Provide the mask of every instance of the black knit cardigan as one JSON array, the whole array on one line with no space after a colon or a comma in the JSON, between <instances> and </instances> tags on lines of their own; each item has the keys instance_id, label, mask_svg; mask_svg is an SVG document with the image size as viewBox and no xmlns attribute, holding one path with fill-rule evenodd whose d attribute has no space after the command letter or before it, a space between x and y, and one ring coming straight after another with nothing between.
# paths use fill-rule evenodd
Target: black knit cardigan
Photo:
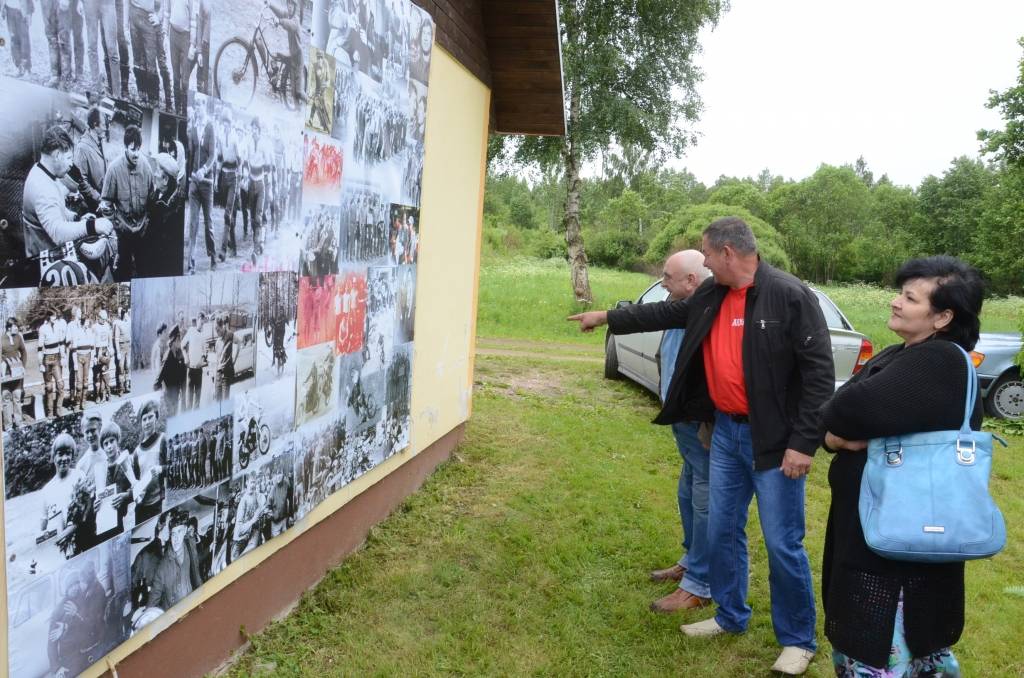
<instances>
[{"instance_id":1,"label":"black knit cardigan","mask_svg":"<svg viewBox=\"0 0 1024 678\"><path fill-rule=\"evenodd\" d=\"M823 555L822 595L826 619L824 631L834 647L850 657L874 667L887 666L900 591L904 598L904 628L908 646L913 656L924 656L957 642L964 626L964 563L926 564L889 560L877 555L866 546L858 514L858 500L866 453L841 451L835 453L829 468L829 482L832 494ZM822 429L850 441L918 432L959 429L962 422L968 370L963 355L950 341L934 338L912 346L890 346L878 354L822 407ZM982 418L979 398L975 403L971 420L976 431Z\"/></svg>"}]
</instances>

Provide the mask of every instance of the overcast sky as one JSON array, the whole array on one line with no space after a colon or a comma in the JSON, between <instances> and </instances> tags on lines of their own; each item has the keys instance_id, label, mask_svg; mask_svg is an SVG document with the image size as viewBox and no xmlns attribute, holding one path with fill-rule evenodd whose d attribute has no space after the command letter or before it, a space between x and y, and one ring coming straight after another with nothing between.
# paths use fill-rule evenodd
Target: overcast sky
<instances>
[{"instance_id":1,"label":"overcast sky","mask_svg":"<svg viewBox=\"0 0 1024 678\"><path fill-rule=\"evenodd\" d=\"M695 129L701 134L697 145L669 165L688 169L709 186L721 175L756 176L764 167L793 180L811 175L820 163L851 164L862 154L876 178L886 172L895 183L915 186L928 174L940 175L956 155L978 156L977 129L1000 126L999 115L984 107L990 89L1004 90L1016 82L1022 50L1015 42L1024 32L1024 0L771 0L731 0L731 9L714 29L702 33L703 54L697 60L706 74L699 90L705 108Z\"/></svg>"}]
</instances>

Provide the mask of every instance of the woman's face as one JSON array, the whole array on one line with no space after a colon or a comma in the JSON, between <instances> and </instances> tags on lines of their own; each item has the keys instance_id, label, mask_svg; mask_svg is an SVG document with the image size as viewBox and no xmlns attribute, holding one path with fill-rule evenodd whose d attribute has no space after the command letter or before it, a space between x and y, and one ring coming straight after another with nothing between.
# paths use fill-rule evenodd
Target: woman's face
<instances>
[{"instance_id":1,"label":"woman's face","mask_svg":"<svg viewBox=\"0 0 1024 678\"><path fill-rule=\"evenodd\" d=\"M948 325L952 318L952 313L949 309L935 314L931 304L931 296L938 286L935 278L915 278L905 282L899 294L891 301L891 315L887 323L888 327L910 345L923 341Z\"/></svg>"},{"instance_id":2,"label":"woman's face","mask_svg":"<svg viewBox=\"0 0 1024 678\"><path fill-rule=\"evenodd\" d=\"M429 52L431 48L433 39L432 28L432 24L428 21L424 21L422 26L420 35L421 39L421 48L423 52Z\"/></svg>"}]
</instances>

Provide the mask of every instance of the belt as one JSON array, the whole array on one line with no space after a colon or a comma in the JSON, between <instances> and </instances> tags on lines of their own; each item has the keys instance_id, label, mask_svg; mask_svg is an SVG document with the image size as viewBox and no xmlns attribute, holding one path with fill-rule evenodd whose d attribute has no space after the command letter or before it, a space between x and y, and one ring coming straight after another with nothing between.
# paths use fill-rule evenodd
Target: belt
<instances>
[{"instance_id":1,"label":"belt","mask_svg":"<svg viewBox=\"0 0 1024 678\"><path fill-rule=\"evenodd\" d=\"M45 343L44 345L44 349L50 349L59 347L61 344L61 342L58 342L54 343Z\"/></svg>"},{"instance_id":2,"label":"belt","mask_svg":"<svg viewBox=\"0 0 1024 678\"><path fill-rule=\"evenodd\" d=\"M724 413L735 423L748 424L749 422L749 415L743 414Z\"/></svg>"},{"instance_id":3,"label":"belt","mask_svg":"<svg viewBox=\"0 0 1024 678\"><path fill-rule=\"evenodd\" d=\"M91 350L95 347L91 346L77 346L73 349L78 351Z\"/></svg>"},{"instance_id":4,"label":"belt","mask_svg":"<svg viewBox=\"0 0 1024 678\"><path fill-rule=\"evenodd\" d=\"M237 166L237 162L224 161L222 165L222 170L226 172L230 171L232 172L236 170Z\"/></svg>"}]
</instances>

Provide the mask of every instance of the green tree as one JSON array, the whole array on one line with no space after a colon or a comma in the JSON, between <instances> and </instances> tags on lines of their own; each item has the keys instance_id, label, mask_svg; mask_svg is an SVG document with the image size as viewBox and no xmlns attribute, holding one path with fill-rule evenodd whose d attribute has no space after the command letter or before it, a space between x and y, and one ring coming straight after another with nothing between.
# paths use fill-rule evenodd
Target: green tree
<instances>
[{"instance_id":1,"label":"green tree","mask_svg":"<svg viewBox=\"0 0 1024 678\"><path fill-rule=\"evenodd\" d=\"M977 224L976 246L970 261L985 273L994 291L1001 293L1021 292L1024 287L1024 218L1024 167L1010 167L999 174L998 180L986 200Z\"/></svg>"},{"instance_id":2,"label":"green tree","mask_svg":"<svg viewBox=\"0 0 1024 678\"><path fill-rule=\"evenodd\" d=\"M605 227L616 230L627 230L643 236L645 221L647 217L647 207L640 195L627 187L621 195L609 201L602 212L600 220ZM646 231L650 232L650 226L648 222Z\"/></svg>"},{"instance_id":3,"label":"green tree","mask_svg":"<svg viewBox=\"0 0 1024 678\"><path fill-rule=\"evenodd\" d=\"M784 239L786 251L793 260L794 267L800 276L818 282L848 279L853 277L851 254L847 249L874 219L874 205L869 189L852 168L823 165L810 177L777 193L772 212Z\"/></svg>"},{"instance_id":4,"label":"green tree","mask_svg":"<svg viewBox=\"0 0 1024 678\"><path fill-rule=\"evenodd\" d=\"M1006 127L996 130L980 130L977 135L982 144L982 153L993 154L997 161L1003 161L1012 166L1024 165L1024 57L1018 63L1018 82L1003 92L991 91L986 107L1000 111ZM1024 49L1024 36L1018 40L1018 44Z\"/></svg>"},{"instance_id":5,"label":"green tree","mask_svg":"<svg viewBox=\"0 0 1024 678\"><path fill-rule=\"evenodd\" d=\"M515 147L515 159L521 162L560 166L564 174L566 191L563 223L571 268L572 290L578 302L591 303L592 297L587 270L587 259L580 227L581 168L583 164L614 144L646 153L672 152L678 154L694 138L684 124L697 119L701 106L695 87L701 75L691 58L699 51L698 35L702 26L714 23L727 7L726 0L654 0L639 3L620 0L566 0L559 5L567 121L565 137L524 137Z\"/></svg>"},{"instance_id":6,"label":"green tree","mask_svg":"<svg viewBox=\"0 0 1024 678\"><path fill-rule=\"evenodd\" d=\"M768 204L767 195L761 190L759 186L748 180L733 180L725 182L721 182L708 192L707 202L726 205L735 205L742 206L759 218L766 219L768 212Z\"/></svg>"},{"instance_id":7,"label":"green tree","mask_svg":"<svg viewBox=\"0 0 1024 678\"><path fill-rule=\"evenodd\" d=\"M702 244L702 235L705 228L715 220L729 216L736 216L744 220L751 228L757 240L759 253L767 261L776 266L787 270L791 269L791 262L783 247L781 235L769 224L742 207L710 203L685 207L671 217L668 223L652 240L645 256L650 263L660 263L669 253L686 248L700 249Z\"/></svg>"},{"instance_id":8,"label":"green tree","mask_svg":"<svg viewBox=\"0 0 1024 678\"><path fill-rule=\"evenodd\" d=\"M914 235L923 255L944 254L969 257L973 248L973 241L985 203L987 192L994 186L995 174L979 160L963 156L953 160L949 169L944 172L941 178L930 176L924 179L918 189L918 214L913 223Z\"/></svg>"}]
</instances>

